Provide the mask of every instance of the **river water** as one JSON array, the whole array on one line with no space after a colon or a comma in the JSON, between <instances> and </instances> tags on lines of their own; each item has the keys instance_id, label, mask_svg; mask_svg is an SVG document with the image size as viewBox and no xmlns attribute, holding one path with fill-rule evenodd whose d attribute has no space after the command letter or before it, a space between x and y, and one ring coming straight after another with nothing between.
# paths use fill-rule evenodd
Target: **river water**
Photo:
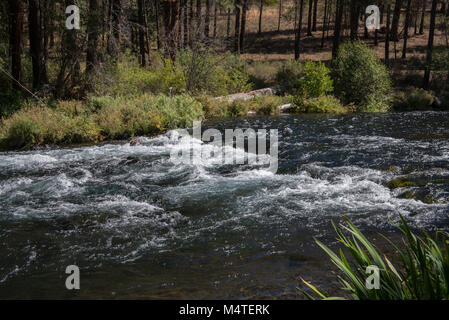
<instances>
[{"instance_id":1,"label":"river water","mask_svg":"<svg viewBox=\"0 0 449 320\"><path fill-rule=\"evenodd\" d=\"M0 153L0 298L296 298L303 298L296 289L299 277L305 278L324 290L332 293L339 287L329 260L312 240L316 237L332 247L337 248L330 220L339 221L344 214L373 238L378 231L398 237L388 218L396 222L402 213L413 227L426 230L448 227L449 173L449 113L403 113L330 116L323 115L262 117L217 121L203 124L203 130L212 127L221 130L229 128L279 129L279 168L276 175L262 166L240 165L224 165L210 161L174 164L169 158L171 149L187 142L172 132L153 138L143 138L135 147L124 141L92 146L64 148L46 148L24 152ZM65 267L76 264L81 270L81 291L65 289ZM388 181L403 177L415 183L404 187L388 188ZM200 150L209 146L192 138L193 145Z\"/></svg>"}]
</instances>

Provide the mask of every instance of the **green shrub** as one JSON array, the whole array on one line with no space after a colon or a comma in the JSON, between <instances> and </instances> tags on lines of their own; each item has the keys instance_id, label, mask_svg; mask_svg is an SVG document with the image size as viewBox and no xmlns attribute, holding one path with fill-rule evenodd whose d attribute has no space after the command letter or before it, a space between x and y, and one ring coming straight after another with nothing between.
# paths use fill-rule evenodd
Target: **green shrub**
<instances>
[{"instance_id":1,"label":"green shrub","mask_svg":"<svg viewBox=\"0 0 449 320\"><path fill-rule=\"evenodd\" d=\"M426 110L432 108L434 101L434 97L427 91L423 89L419 88L410 87L403 91L394 94L393 99L393 106L394 110L398 111L421 110Z\"/></svg>"},{"instance_id":2,"label":"green shrub","mask_svg":"<svg viewBox=\"0 0 449 320\"><path fill-rule=\"evenodd\" d=\"M351 111L350 109L344 107L338 99L333 96L322 96L315 98L302 98L299 96L295 97L292 110L292 112L299 113L345 113Z\"/></svg>"},{"instance_id":3,"label":"green shrub","mask_svg":"<svg viewBox=\"0 0 449 320\"><path fill-rule=\"evenodd\" d=\"M185 50L180 53L177 66L185 76L185 86L188 91L197 94L207 94L215 96L225 95L240 92L248 91L252 88L252 84L250 83L245 64L240 57L229 53L218 55L212 50L200 47L193 50Z\"/></svg>"},{"instance_id":4,"label":"green shrub","mask_svg":"<svg viewBox=\"0 0 449 320\"><path fill-rule=\"evenodd\" d=\"M445 91L449 90L449 47L438 47L434 48L434 51L432 61L432 71L433 69L432 78L432 87L436 90L441 91ZM449 21L449 16L445 19L447 19L447 24Z\"/></svg>"},{"instance_id":5,"label":"green shrub","mask_svg":"<svg viewBox=\"0 0 449 320\"><path fill-rule=\"evenodd\" d=\"M346 218L346 225L342 224L338 226L331 222L338 236L337 240L343 245L345 252L349 253L352 259L347 258L341 249L336 253L319 241L315 240L318 245L322 248L342 273L342 277L339 277L345 291L351 294L354 300L449 300L449 232L438 232L434 239L426 233L422 238L412 233L403 217L401 216L401 225L397 227L404 234L403 249L399 248L396 244L389 240L394 252L398 253L400 265L396 266L382 253ZM380 285L378 289L368 289L365 284L366 274L366 268L372 265L379 267L379 279ZM340 297L329 298L315 287L302 279L305 284L321 299L344 299ZM314 297L302 289L301 292L307 297L314 300ZM343 234L344 230L348 235Z\"/></svg>"},{"instance_id":6,"label":"green shrub","mask_svg":"<svg viewBox=\"0 0 449 320\"><path fill-rule=\"evenodd\" d=\"M93 86L93 96L138 96L144 94L165 94L178 95L188 91L194 94L207 94L217 96L238 92L249 91L252 87L243 61L237 56L228 53L219 55L208 49L198 49L197 51L185 50L180 52L178 61L174 62L168 59L159 58L150 68L142 68L134 58L124 54L117 60L106 64L104 73L98 74L92 78Z\"/></svg>"},{"instance_id":7,"label":"green shrub","mask_svg":"<svg viewBox=\"0 0 449 320\"><path fill-rule=\"evenodd\" d=\"M99 129L92 119L84 116L69 116L61 110L57 110L46 107L35 106L25 108L14 114L9 118L2 120L0 138L0 143L1 147L7 149L28 148L32 146L46 144L64 144L94 141L98 139L99 135Z\"/></svg>"},{"instance_id":8,"label":"green shrub","mask_svg":"<svg viewBox=\"0 0 449 320\"><path fill-rule=\"evenodd\" d=\"M339 49L337 56L332 62L332 77L334 81L334 91L344 104L354 103L357 107L358 111L368 111L370 105L377 104L378 101L388 101L387 97L391 92L391 83L387 69L373 51L367 45L360 41L354 41L342 44Z\"/></svg>"},{"instance_id":9,"label":"green shrub","mask_svg":"<svg viewBox=\"0 0 449 320\"><path fill-rule=\"evenodd\" d=\"M276 84L280 86L283 93L293 94L297 94L299 88L301 84L300 80L304 75L304 65L300 62L290 60L290 61L286 62L284 66L280 69L276 75L275 80L276 80Z\"/></svg>"},{"instance_id":10,"label":"green shrub","mask_svg":"<svg viewBox=\"0 0 449 320\"><path fill-rule=\"evenodd\" d=\"M284 104L289 102L289 97L284 97L273 95L266 95L258 97L251 101L251 110L255 111L259 115L278 115L280 112L279 107Z\"/></svg>"},{"instance_id":11,"label":"green shrub","mask_svg":"<svg viewBox=\"0 0 449 320\"><path fill-rule=\"evenodd\" d=\"M268 87L276 84L276 76L281 66L281 62L273 62L257 61L252 63L247 66L247 70L249 77L250 82L254 84L254 89L260 89Z\"/></svg>"},{"instance_id":12,"label":"green shrub","mask_svg":"<svg viewBox=\"0 0 449 320\"><path fill-rule=\"evenodd\" d=\"M126 98L120 98L102 97L96 99L96 103L100 103L100 107L97 112L96 120L103 134L110 138L125 138L136 135L149 134L161 131L161 130L192 126L193 121L203 119L204 112L200 103L189 96L185 95L170 97L163 95L153 96L147 95L143 95L132 99Z\"/></svg>"},{"instance_id":13,"label":"green shrub","mask_svg":"<svg viewBox=\"0 0 449 320\"><path fill-rule=\"evenodd\" d=\"M316 98L324 95L333 91L333 82L330 76L330 70L321 62L314 63L310 61L306 61L304 65L304 77L300 78L299 81L300 89L299 87L298 93L301 97L308 98Z\"/></svg>"},{"instance_id":14,"label":"green shrub","mask_svg":"<svg viewBox=\"0 0 449 320\"><path fill-rule=\"evenodd\" d=\"M148 95L142 95L133 97L113 97L109 96L89 98L85 104L75 101L56 102L53 107L29 106L2 120L0 124L0 147L7 149L27 148L43 144L63 144L87 142L92 142L104 139L117 139L126 138L137 135L152 134L168 129L192 126L193 121L202 119L204 115L202 105L191 97L186 95L170 97L163 95L154 96Z\"/></svg>"},{"instance_id":15,"label":"green shrub","mask_svg":"<svg viewBox=\"0 0 449 320\"><path fill-rule=\"evenodd\" d=\"M441 104L440 103L440 108L444 110L449 110L449 91L442 91L439 96Z\"/></svg>"}]
</instances>

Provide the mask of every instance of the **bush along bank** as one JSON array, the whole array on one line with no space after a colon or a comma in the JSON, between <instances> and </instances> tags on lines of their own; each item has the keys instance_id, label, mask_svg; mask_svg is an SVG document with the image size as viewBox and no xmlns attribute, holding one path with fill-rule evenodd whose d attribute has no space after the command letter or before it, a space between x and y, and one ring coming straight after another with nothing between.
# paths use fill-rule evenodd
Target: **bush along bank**
<instances>
[{"instance_id":1,"label":"bush along bank","mask_svg":"<svg viewBox=\"0 0 449 320\"><path fill-rule=\"evenodd\" d=\"M13 113L5 114L0 123L0 150L23 149L46 144L57 144L94 143L109 139L124 139L140 135L153 135L169 129L188 127L195 120L219 117L238 117L250 114L265 115L275 115L285 110L295 113L332 113L406 111L412 110L449 109L449 88L442 90L438 98L423 89L411 88L393 93L389 72L372 50L361 41L342 43L336 58L327 65L321 62L305 62L289 61L268 69L276 74L265 78L274 79L276 86L282 89L277 95L260 96L248 101L240 100L229 101L213 98L249 91L262 84L260 78L267 66L263 64L249 66L237 56L229 54L218 55L206 49L193 53L185 50L176 62L160 58L153 58L154 65L148 68L141 68L136 61L125 55L116 61L106 63L97 77L93 76L91 90L84 100L57 100L48 99L42 102L17 100ZM279 110L281 105L291 107ZM259 84L252 84L256 79Z\"/></svg>"}]
</instances>

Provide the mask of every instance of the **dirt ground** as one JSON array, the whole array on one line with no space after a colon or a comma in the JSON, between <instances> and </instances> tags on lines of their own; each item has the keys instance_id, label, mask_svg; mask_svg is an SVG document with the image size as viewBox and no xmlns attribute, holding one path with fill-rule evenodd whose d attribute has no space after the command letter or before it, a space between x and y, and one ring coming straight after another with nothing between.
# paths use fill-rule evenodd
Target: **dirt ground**
<instances>
[{"instance_id":1,"label":"dirt ground","mask_svg":"<svg viewBox=\"0 0 449 320\"><path fill-rule=\"evenodd\" d=\"M251 63L257 61L274 62L294 59L295 23L293 19L294 15L293 1L284 1L283 16L281 20L280 31L277 30L278 24L278 6L265 7L263 13L262 32L258 35L259 9L258 5L251 5L248 11L246 27L247 33L242 54L242 58ZM419 85L422 80L423 73L423 64L425 60L428 38L429 12L426 16L425 31L423 35L415 34L413 21L409 31L409 36L407 46L407 59L402 59L403 38L401 35L398 42L390 42L390 53L391 67L396 85ZM300 60L327 61L331 60L333 30L326 31L324 44L321 48L323 24L322 25L323 8L319 8L318 15L317 31L312 32L312 36L307 36L307 6L304 11ZM363 22L361 22L358 31L358 36L373 48L383 61L385 53L385 34L378 32L378 45L375 47L374 31L369 31L368 38L364 38ZM227 13L223 11L219 16L217 26L218 35L226 36ZM230 37L223 42L228 49L233 49L234 20L235 16L231 14ZM440 30L436 30L434 47L445 46L447 40ZM403 12L399 31L403 34L403 25L405 14ZM349 36L349 30L343 30L343 40Z\"/></svg>"}]
</instances>

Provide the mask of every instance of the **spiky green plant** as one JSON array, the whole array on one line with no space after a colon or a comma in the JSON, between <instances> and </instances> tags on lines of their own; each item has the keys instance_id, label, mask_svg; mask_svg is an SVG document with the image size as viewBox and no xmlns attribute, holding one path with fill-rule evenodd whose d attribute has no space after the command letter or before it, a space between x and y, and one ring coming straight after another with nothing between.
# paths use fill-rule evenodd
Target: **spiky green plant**
<instances>
[{"instance_id":1,"label":"spiky green plant","mask_svg":"<svg viewBox=\"0 0 449 320\"><path fill-rule=\"evenodd\" d=\"M347 258L340 248L338 255L321 242L315 239L316 243L322 248L342 273L339 279L343 285L343 289L349 292L354 299L369 300L444 300L449 298L449 233L438 230L434 239L426 233L419 237L411 231L404 218L401 215L401 226L396 226L404 235L402 249L385 237L397 252L399 256L399 266L394 266L387 257L376 248L349 219L345 218L346 224L336 225L333 221L332 224L338 236L337 240L349 251L351 258ZM368 289L365 283L367 277L366 268L371 265L379 267L380 281L380 289ZM310 288L320 299L344 299L341 297L328 297L314 286L301 278L302 282ZM314 299L315 297L303 290L299 289L308 299ZM348 233L346 236L342 230Z\"/></svg>"}]
</instances>

